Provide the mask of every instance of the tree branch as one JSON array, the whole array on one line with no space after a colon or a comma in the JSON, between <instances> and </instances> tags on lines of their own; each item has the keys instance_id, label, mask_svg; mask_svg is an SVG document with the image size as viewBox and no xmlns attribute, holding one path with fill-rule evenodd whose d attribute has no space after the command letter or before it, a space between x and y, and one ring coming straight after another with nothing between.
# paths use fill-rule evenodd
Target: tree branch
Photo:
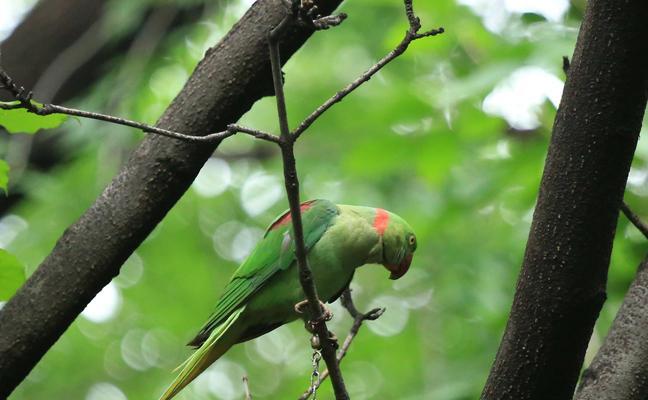
<instances>
[{"instance_id":1,"label":"tree branch","mask_svg":"<svg viewBox=\"0 0 648 400\"><path fill-rule=\"evenodd\" d=\"M295 17L290 13L277 27L270 32L268 40L274 87L281 134L281 140L280 145L282 152L285 185L290 208L296 257L299 269L299 277L302 288L308 302L313 329L318 335L322 349L322 356L331 373L334 392L337 400L345 400L349 399L342 375L336 360L334 343L329 338L329 333L325 320L325 312L320 299L306 255L300 206L299 183L294 152L294 145L296 137L291 135L289 127L283 87L279 46L279 41L285 32L286 27Z\"/></svg>"},{"instance_id":2,"label":"tree branch","mask_svg":"<svg viewBox=\"0 0 648 400\"><path fill-rule=\"evenodd\" d=\"M631 0L622 4L603 0L590 0L581 27L560 106L556 116L534 217L507 327L481 399L554 400L571 399L593 327L606 296L605 291L609 261L618 213L646 105L646 89L648 85L648 26L645 22L648 17L648 10L643 0Z\"/></svg>"},{"instance_id":3,"label":"tree branch","mask_svg":"<svg viewBox=\"0 0 648 400\"><path fill-rule=\"evenodd\" d=\"M620 208L626 217L644 236L644 237L648 239L648 226L631 210L627 204L623 201Z\"/></svg>"},{"instance_id":4,"label":"tree branch","mask_svg":"<svg viewBox=\"0 0 648 400\"><path fill-rule=\"evenodd\" d=\"M271 134L234 124L229 124L226 130L201 136L189 135L118 117L99 113L80 110L52 104L38 104L32 101L32 93L26 91L25 87L19 87L0 66L0 89L4 89L12 94L17 101L9 103L0 102L0 109L8 110L25 109L29 112L41 116L56 114L60 114L98 120L124 126L132 127L147 133L152 133L171 138L192 142L219 142L228 137L240 132L262 139L273 142L278 143L279 138Z\"/></svg>"},{"instance_id":5,"label":"tree branch","mask_svg":"<svg viewBox=\"0 0 648 400\"><path fill-rule=\"evenodd\" d=\"M648 331L646 327L648 323L648 256L639 265L636 276L628 291L604 342L591 364L583 373L579 387L573 400L645 400L648 396Z\"/></svg>"},{"instance_id":6,"label":"tree branch","mask_svg":"<svg viewBox=\"0 0 648 400\"><path fill-rule=\"evenodd\" d=\"M337 362L340 363L347 353L349 348L364 322L368 320L376 320L385 312L385 308L375 308L364 314L358 311L353 301L351 294L351 290L348 287L343 293L340 299L341 303L348 311L354 320L353 324L337 356ZM313 393L329 375L329 372L327 368L320 376L319 384L312 388L307 389L299 398L299 400L305 400L311 397Z\"/></svg>"},{"instance_id":7,"label":"tree branch","mask_svg":"<svg viewBox=\"0 0 648 400\"><path fill-rule=\"evenodd\" d=\"M404 37L397 47L380 60L359 77L327 100L300 123L300 125L291 133L297 138L307 129L325 112L335 104L339 102L360 86L371 79L375 74L392 61L404 53L412 42L419 39L444 33L444 28L433 29L423 33L419 33L421 28L420 19L414 15L412 0L405 0L406 13L408 18L409 26Z\"/></svg>"},{"instance_id":8,"label":"tree branch","mask_svg":"<svg viewBox=\"0 0 648 400\"><path fill-rule=\"evenodd\" d=\"M413 40L442 33L444 29L434 30L419 34L421 26L419 18L414 15L412 0L404 0L405 7L410 27L404 39L398 47L366 73L319 108L291 134L289 126L281 70L281 63L278 45L279 41L283 36L288 25L299 19L308 21L316 11L315 6L308 10L297 6L297 2L293 2L293 11L269 33L268 40L279 123L281 132L280 141L283 162L285 185L290 208L296 257L299 268L299 279L310 309L311 325L318 337L322 350L322 357L325 361L330 375L336 399L345 400L349 398L335 353L335 343L329 339L329 333L325 320L325 311L320 300L311 269L306 256L300 207L299 183L294 152L294 144L302 132L306 129L333 104L339 101L366 81L386 64L404 52ZM313 23L319 30L338 25L347 17L342 15L337 18L320 18Z\"/></svg>"},{"instance_id":9,"label":"tree branch","mask_svg":"<svg viewBox=\"0 0 648 400\"><path fill-rule=\"evenodd\" d=\"M149 134L111 183L79 220L65 231L53 250L17 293L0 311L0 398L8 396L95 295L118 273L121 265L183 194L219 143L191 143ZM255 3L218 45L208 51L182 90L155 126L163 129L200 136L221 131L247 111L259 97L271 94L270 67L267 58L266 32L283 20L285 9L279 0L260 0ZM312 29L294 24L281 44L282 55L286 58L296 51L312 33ZM322 13L329 14L342 0L321 0L316 2Z\"/></svg>"}]
</instances>

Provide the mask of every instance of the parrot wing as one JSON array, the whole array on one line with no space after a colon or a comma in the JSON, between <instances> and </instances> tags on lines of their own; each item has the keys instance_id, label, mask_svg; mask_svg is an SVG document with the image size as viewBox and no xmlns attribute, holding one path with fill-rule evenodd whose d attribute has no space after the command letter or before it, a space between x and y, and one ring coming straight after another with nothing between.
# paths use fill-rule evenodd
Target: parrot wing
<instances>
[{"instance_id":1,"label":"parrot wing","mask_svg":"<svg viewBox=\"0 0 648 400\"><path fill-rule=\"evenodd\" d=\"M263 237L251 254L235 272L220 298L214 311L207 322L189 345L194 346L200 346L209 336L214 329L225 322L229 317L235 311L270 278L277 272L288 268L296 260L294 243L292 236L291 212L287 211L270 224ZM336 205L326 200L313 200L302 203L300 207L302 216L305 246L307 252L316 244L333 222L339 211Z\"/></svg>"}]
</instances>

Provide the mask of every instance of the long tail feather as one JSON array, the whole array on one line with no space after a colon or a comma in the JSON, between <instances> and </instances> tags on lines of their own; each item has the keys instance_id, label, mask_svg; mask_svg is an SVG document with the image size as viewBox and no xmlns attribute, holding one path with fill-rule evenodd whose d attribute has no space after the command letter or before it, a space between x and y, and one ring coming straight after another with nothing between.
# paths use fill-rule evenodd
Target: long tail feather
<instances>
[{"instance_id":1,"label":"long tail feather","mask_svg":"<svg viewBox=\"0 0 648 400\"><path fill-rule=\"evenodd\" d=\"M230 334L227 339L224 337L228 332L231 327L246 307L241 307L230 315L225 322L214 329L202 345L183 363L175 370L182 369L173 382L161 397L160 400L170 400L209 366L224 354L234 343Z\"/></svg>"}]
</instances>

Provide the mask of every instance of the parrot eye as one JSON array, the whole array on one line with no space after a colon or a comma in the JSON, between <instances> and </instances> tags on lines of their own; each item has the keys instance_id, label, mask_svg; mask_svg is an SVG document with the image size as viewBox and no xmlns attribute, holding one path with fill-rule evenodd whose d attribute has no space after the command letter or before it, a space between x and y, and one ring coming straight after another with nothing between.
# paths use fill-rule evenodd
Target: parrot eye
<instances>
[{"instance_id":1,"label":"parrot eye","mask_svg":"<svg viewBox=\"0 0 648 400\"><path fill-rule=\"evenodd\" d=\"M412 246L416 243L416 239L415 236L411 235L408 240L410 246Z\"/></svg>"}]
</instances>

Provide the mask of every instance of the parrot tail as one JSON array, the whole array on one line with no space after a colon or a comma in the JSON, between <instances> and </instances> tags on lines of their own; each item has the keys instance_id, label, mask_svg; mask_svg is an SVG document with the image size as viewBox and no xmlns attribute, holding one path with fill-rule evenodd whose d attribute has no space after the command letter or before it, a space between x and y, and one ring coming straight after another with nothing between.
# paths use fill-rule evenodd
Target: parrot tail
<instances>
[{"instance_id":1,"label":"parrot tail","mask_svg":"<svg viewBox=\"0 0 648 400\"><path fill-rule=\"evenodd\" d=\"M215 328L201 346L183 363L177 367L175 371L181 369L179 374L161 397L160 400L170 400L209 366L224 354L236 341L231 335L224 336L228 333L233 333L229 330L246 307L241 307L232 313L222 324Z\"/></svg>"}]
</instances>

